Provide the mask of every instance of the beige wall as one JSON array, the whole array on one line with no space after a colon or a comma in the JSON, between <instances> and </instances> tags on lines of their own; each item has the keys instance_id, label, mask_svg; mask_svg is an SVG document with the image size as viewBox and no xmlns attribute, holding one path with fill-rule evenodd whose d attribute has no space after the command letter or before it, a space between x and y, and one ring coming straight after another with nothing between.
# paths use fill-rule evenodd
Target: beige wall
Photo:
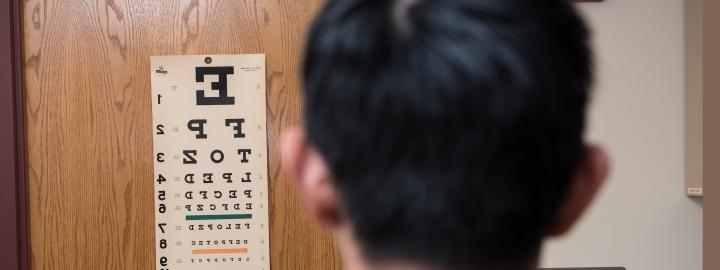
<instances>
[{"instance_id":1,"label":"beige wall","mask_svg":"<svg viewBox=\"0 0 720 270\"><path fill-rule=\"evenodd\" d=\"M590 119L589 139L606 146L613 160L613 172L597 203L570 236L549 243L542 258L543 266L551 267L594 266L623 266L631 270L702 270L702 198L691 199L685 195L684 134L684 27L683 0L620 0L594 4L579 4L594 29L597 75L596 94Z\"/></svg>"}]
</instances>

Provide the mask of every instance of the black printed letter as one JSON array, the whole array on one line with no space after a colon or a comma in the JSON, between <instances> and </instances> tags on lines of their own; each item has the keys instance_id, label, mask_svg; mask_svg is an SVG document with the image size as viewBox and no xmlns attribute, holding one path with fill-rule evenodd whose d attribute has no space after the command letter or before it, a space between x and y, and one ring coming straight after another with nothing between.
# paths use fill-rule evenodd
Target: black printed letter
<instances>
[{"instance_id":1,"label":"black printed letter","mask_svg":"<svg viewBox=\"0 0 720 270\"><path fill-rule=\"evenodd\" d=\"M197 132L196 137L198 139L207 139L207 134L204 133L204 126L207 122L207 120L205 119L193 119L189 121L187 125L189 130Z\"/></svg>"},{"instance_id":2,"label":"black printed letter","mask_svg":"<svg viewBox=\"0 0 720 270\"><path fill-rule=\"evenodd\" d=\"M197 160L193 157L197 155L197 151L195 150L183 150L183 154L187 157L183 159L183 163L186 164L197 164Z\"/></svg>"},{"instance_id":3,"label":"black printed letter","mask_svg":"<svg viewBox=\"0 0 720 270\"><path fill-rule=\"evenodd\" d=\"M245 134L242 131L242 125L245 121L245 120L241 118L239 119L226 119L225 121L225 125L227 126L231 126L231 124L236 124L232 127L235 131L234 138L245 138Z\"/></svg>"},{"instance_id":4,"label":"black printed letter","mask_svg":"<svg viewBox=\"0 0 720 270\"><path fill-rule=\"evenodd\" d=\"M252 153L251 149L238 149L238 154L241 155L242 155L241 162L242 163L248 163L247 155Z\"/></svg>"},{"instance_id":5,"label":"black printed letter","mask_svg":"<svg viewBox=\"0 0 720 270\"><path fill-rule=\"evenodd\" d=\"M211 83L211 89L218 91L218 97L205 97L205 90L196 90L196 101L197 105L235 105L235 98L227 95L227 74L234 74L234 68L231 66L223 66L221 67L196 67L196 82L204 82L205 75L218 75L218 81Z\"/></svg>"}]
</instances>

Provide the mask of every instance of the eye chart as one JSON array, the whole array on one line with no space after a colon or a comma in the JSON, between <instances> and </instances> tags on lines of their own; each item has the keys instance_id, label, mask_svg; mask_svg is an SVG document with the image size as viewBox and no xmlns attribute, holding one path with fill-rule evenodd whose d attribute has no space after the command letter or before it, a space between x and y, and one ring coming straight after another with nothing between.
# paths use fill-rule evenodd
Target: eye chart
<instances>
[{"instance_id":1,"label":"eye chart","mask_svg":"<svg viewBox=\"0 0 720 270\"><path fill-rule=\"evenodd\" d=\"M154 181L156 252L156 270L234 269L270 270L268 211L265 58L263 54L248 55L151 56L152 99L154 146L154 178L147 181Z\"/></svg>"}]
</instances>

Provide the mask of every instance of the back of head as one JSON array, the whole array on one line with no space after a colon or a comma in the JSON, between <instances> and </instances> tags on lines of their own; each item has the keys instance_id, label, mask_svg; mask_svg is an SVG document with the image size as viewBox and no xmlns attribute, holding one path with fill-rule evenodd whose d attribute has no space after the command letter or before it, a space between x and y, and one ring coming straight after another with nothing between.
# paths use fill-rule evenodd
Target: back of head
<instances>
[{"instance_id":1,"label":"back of head","mask_svg":"<svg viewBox=\"0 0 720 270\"><path fill-rule=\"evenodd\" d=\"M372 260L411 260L439 266L464 268L529 263L536 256L544 234L566 192L582 151L585 112L591 78L591 64L586 27L569 0L330 0L313 25L307 47L304 66L305 102L305 121L310 141L326 159L364 252Z\"/></svg>"}]
</instances>

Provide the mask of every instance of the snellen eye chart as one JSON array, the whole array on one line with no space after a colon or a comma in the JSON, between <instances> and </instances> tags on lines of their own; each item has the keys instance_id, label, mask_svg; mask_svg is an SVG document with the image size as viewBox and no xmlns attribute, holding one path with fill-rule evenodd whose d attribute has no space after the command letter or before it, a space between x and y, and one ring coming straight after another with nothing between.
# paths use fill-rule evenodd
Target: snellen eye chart
<instances>
[{"instance_id":1,"label":"snellen eye chart","mask_svg":"<svg viewBox=\"0 0 720 270\"><path fill-rule=\"evenodd\" d=\"M156 252L156 270L227 269L270 270L269 249L266 114L265 54L243 55L153 56L151 60L154 178L147 181L154 181Z\"/></svg>"}]
</instances>

